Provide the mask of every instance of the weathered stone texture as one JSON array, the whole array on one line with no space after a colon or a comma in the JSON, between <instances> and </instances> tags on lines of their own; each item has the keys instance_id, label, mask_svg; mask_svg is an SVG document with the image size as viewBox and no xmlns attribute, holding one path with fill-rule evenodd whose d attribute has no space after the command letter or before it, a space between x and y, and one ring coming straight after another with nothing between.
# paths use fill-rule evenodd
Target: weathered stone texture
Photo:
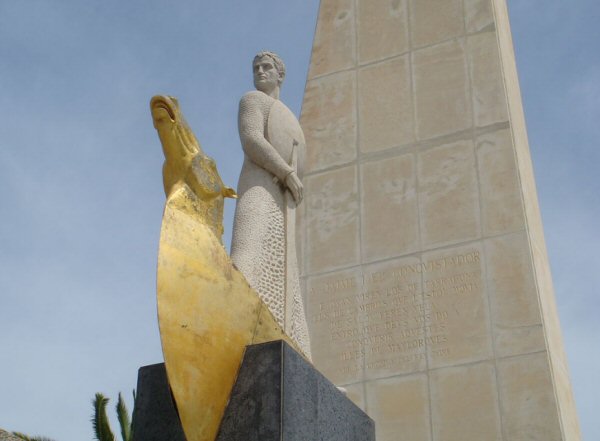
<instances>
[{"instance_id":1,"label":"weathered stone texture","mask_svg":"<svg viewBox=\"0 0 600 441\"><path fill-rule=\"evenodd\" d=\"M301 122L306 138L307 145L312 146L307 152L307 173L351 162L356 159L356 109L353 105L355 98L356 81L354 72L341 72L333 75L309 81L306 88Z\"/></svg>"},{"instance_id":2,"label":"weathered stone texture","mask_svg":"<svg viewBox=\"0 0 600 441\"><path fill-rule=\"evenodd\" d=\"M369 66L359 70L358 75L358 88L359 94L358 115L361 122L359 144L361 152L366 153L385 149L396 146L400 143L408 144L414 141L413 114L413 105L410 81L409 59L407 55L378 64Z\"/></svg>"}]
</instances>

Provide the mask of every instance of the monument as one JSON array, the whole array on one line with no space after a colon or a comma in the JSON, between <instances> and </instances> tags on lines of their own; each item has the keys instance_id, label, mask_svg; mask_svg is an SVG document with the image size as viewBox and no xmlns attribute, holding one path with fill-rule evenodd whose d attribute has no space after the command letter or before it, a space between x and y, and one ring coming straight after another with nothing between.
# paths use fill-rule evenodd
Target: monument
<instances>
[{"instance_id":1,"label":"monument","mask_svg":"<svg viewBox=\"0 0 600 441\"><path fill-rule=\"evenodd\" d=\"M375 420L378 440L459 441L484 440L577 440L581 439L561 337L532 170L505 0L321 0L301 118L307 144L307 161L304 182L305 203L299 209L297 221L302 285L305 293L313 362L333 382L346 388L349 396Z\"/></svg>"},{"instance_id":2,"label":"monument","mask_svg":"<svg viewBox=\"0 0 600 441\"><path fill-rule=\"evenodd\" d=\"M149 108L164 151L163 182L167 198L162 220L157 273L157 305L164 364L141 367L138 376L138 397L135 404L133 434L136 441L162 441L166 440L211 441L217 440L304 441L308 439L327 439L331 441L375 441L374 422L310 364L310 349L299 283L295 245L295 208L301 202L303 187L299 177L304 159L304 137L296 117L277 99L285 68L277 55L262 51L253 61L256 90L245 95L240 102L240 135L246 158L240 179L232 259L226 254L221 240L224 197L238 197L220 178L215 162L205 154L183 116L176 98L159 95L152 98Z\"/></svg>"}]
</instances>

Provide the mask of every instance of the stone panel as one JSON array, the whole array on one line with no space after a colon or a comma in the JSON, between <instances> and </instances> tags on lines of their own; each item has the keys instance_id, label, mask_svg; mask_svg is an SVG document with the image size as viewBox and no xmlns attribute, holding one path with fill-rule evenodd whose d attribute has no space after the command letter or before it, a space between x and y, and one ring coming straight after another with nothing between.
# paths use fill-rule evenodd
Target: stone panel
<instances>
[{"instance_id":1,"label":"stone panel","mask_svg":"<svg viewBox=\"0 0 600 441\"><path fill-rule=\"evenodd\" d=\"M472 245L453 248L423 254L423 279L426 340L430 369L493 358L492 342L490 334L489 309L485 291L485 279L482 247L478 241Z\"/></svg>"},{"instance_id":2,"label":"stone panel","mask_svg":"<svg viewBox=\"0 0 600 441\"><path fill-rule=\"evenodd\" d=\"M362 205L362 227L363 261L367 261L408 254L418 249L419 245L418 216L418 210L416 194L416 167L414 154L405 154L393 158L364 163L361 167Z\"/></svg>"},{"instance_id":3,"label":"stone panel","mask_svg":"<svg viewBox=\"0 0 600 441\"><path fill-rule=\"evenodd\" d=\"M494 331L497 355L502 357L521 354L543 350L545 346L538 301L529 250L525 232L488 239L485 243L488 278L488 288L492 308Z\"/></svg>"},{"instance_id":4,"label":"stone panel","mask_svg":"<svg viewBox=\"0 0 600 441\"><path fill-rule=\"evenodd\" d=\"M368 414L375 420L376 433L378 441L395 441L400 439L414 441L431 441L430 428L427 377L422 375L418 375L390 378L367 383Z\"/></svg>"},{"instance_id":5,"label":"stone panel","mask_svg":"<svg viewBox=\"0 0 600 441\"><path fill-rule=\"evenodd\" d=\"M481 196L481 222L484 236L495 235L525 229L525 221L519 182L518 173L512 148L512 141L509 128L484 134L476 138L479 179Z\"/></svg>"},{"instance_id":6,"label":"stone panel","mask_svg":"<svg viewBox=\"0 0 600 441\"><path fill-rule=\"evenodd\" d=\"M334 72L354 66L356 58L354 15L354 0L329 0L321 5L313 46L311 61L309 72L309 78Z\"/></svg>"},{"instance_id":7,"label":"stone panel","mask_svg":"<svg viewBox=\"0 0 600 441\"><path fill-rule=\"evenodd\" d=\"M462 4L461 0L410 0L411 31L412 47L414 48L431 45L443 41L462 35L464 30Z\"/></svg>"},{"instance_id":8,"label":"stone panel","mask_svg":"<svg viewBox=\"0 0 600 441\"><path fill-rule=\"evenodd\" d=\"M327 378L338 385L354 383L362 380L364 359L360 344L356 342L360 326L362 322L362 316L359 311L360 294L362 290L362 276L358 270L345 270L321 276L307 278L307 316L310 333L312 358L314 363Z\"/></svg>"},{"instance_id":9,"label":"stone panel","mask_svg":"<svg viewBox=\"0 0 600 441\"><path fill-rule=\"evenodd\" d=\"M350 162L356 158L357 127L356 118L355 96L356 82L354 72L342 72L340 73L310 81L307 83L300 121L306 138L307 148L306 172L311 172Z\"/></svg>"},{"instance_id":10,"label":"stone panel","mask_svg":"<svg viewBox=\"0 0 600 441\"><path fill-rule=\"evenodd\" d=\"M495 29L491 0L464 0L465 16L465 26L468 33L478 32L485 29L493 30Z\"/></svg>"},{"instance_id":11,"label":"stone panel","mask_svg":"<svg viewBox=\"0 0 600 441\"><path fill-rule=\"evenodd\" d=\"M395 0L379 1L359 0L358 7L358 28L359 62L364 63L391 57L406 52L408 48L407 15L407 0Z\"/></svg>"},{"instance_id":12,"label":"stone panel","mask_svg":"<svg viewBox=\"0 0 600 441\"><path fill-rule=\"evenodd\" d=\"M414 52L413 57L413 65L416 99L416 121L418 139L427 139L449 134L470 128L472 124L472 115L466 59L463 40L456 40Z\"/></svg>"},{"instance_id":13,"label":"stone panel","mask_svg":"<svg viewBox=\"0 0 600 441\"><path fill-rule=\"evenodd\" d=\"M494 365L490 363L479 364L435 370L430 374L433 437L434 441L469 441L473 440L502 441L502 436Z\"/></svg>"},{"instance_id":14,"label":"stone panel","mask_svg":"<svg viewBox=\"0 0 600 441\"><path fill-rule=\"evenodd\" d=\"M361 69L358 75L360 131L359 142L361 152L367 153L413 142L415 138L414 129L413 106L408 56L403 56L386 62Z\"/></svg>"},{"instance_id":15,"label":"stone panel","mask_svg":"<svg viewBox=\"0 0 600 441\"><path fill-rule=\"evenodd\" d=\"M472 141L461 141L448 144L425 151L419 154L418 172L418 190L422 242L424 249L474 239L480 237L479 198L475 162L474 148Z\"/></svg>"},{"instance_id":16,"label":"stone panel","mask_svg":"<svg viewBox=\"0 0 600 441\"><path fill-rule=\"evenodd\" d=\"M307 270L310 274L359 263L359 211L356 167L346 167L305 178L306 189L307 233L306 247L307 259Z\"/></svg>"},{"instance_id":17,"label":"stone panel","mask_svg":"<svg viewBox=\"0 0 600 441\"><path fill-rule=\"evenodd\" d=\"M480 127L495 123L502 122L508 120L507 107L496 39L496 34L492 32L485 32L467 37L470 73L472 80L472 94L475 125Z\"/></svg>"},{"instance_id":18,"label":"stone panel","mask_svg":"<svg viewBox=\"0 0 600 441\"><path fill-rule=\"evenodd\" d=\"M502 418L506 439L513 441L563 441L557 413L557 409L547 352L540 353L502 360L498 363Z\"/></svg>"}]
</instances>

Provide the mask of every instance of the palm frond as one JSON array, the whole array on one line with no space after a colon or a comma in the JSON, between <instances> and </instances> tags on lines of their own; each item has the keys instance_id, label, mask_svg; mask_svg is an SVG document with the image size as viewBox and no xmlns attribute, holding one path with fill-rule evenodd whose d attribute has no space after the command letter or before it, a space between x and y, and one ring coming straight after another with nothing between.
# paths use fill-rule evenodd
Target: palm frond
<instances>
[{"instance_id":1,"label":"palm frond","mask_svg":"<svg viewBox=\"0 0 600 441\"><path fill-rule=\"evenodd\" d=\"M120 392L119 393L116 408L117 415L120 427L123 441L131 441L131 421L124 401L122 396Z\"/></svg>"},{"instance_id":2,"label":"palm frond","mask_svg":"<svg viewBox=\"0 0 600 441\"><path fill-rule=\"evenodd\" d=\"M15 431L13 431L12 434L17 437L25 441L32 441L32 439L27 435L23 433Z\"/></svg>"},{"instance_id":3,"label":"palm frond","mask_svg":"<svg viewBox=\"0 0 600 441\"><path fill-rule=\"evenodd\" d=\"M98 441L115 441L115 437L111 430L109 421L106 412L106 407L109 400L100 393L96 393L93 403L94 409L94 415L92 416L92 420L95 438Z\"/></svg>"},{"instance_id":4,"label":"palm frond","mask_svg":"<svg viewBox=\"0 0 600 441\"><path fill-rule=\"evenodd\" d=\"M134 438L134 422L136 403L136 390L134 389L132 390L133 400L133 409L131 419L131 423L130 440L133 440Z\"/></svg>"}]
</instances>

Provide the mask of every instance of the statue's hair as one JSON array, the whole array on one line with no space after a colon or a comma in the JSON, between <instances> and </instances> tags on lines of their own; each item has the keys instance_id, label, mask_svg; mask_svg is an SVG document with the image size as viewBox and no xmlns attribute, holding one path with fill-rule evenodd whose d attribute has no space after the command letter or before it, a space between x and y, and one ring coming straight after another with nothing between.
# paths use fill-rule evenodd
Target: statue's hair
<instances>
[{"instance_id":1,"label":"statue's hair","mask_svg":"<svg viewBox=\"0 0 600 441\"><path fill-rule=\"evenodd\" d=\"M257 59L264 57L268 57L272 59L275 66L281 78L281 83L285 77L285 65L283 61L276 53L269 51L261 51L254 57L253 62L253 66Z\"/></svg>"}]
</instances>

